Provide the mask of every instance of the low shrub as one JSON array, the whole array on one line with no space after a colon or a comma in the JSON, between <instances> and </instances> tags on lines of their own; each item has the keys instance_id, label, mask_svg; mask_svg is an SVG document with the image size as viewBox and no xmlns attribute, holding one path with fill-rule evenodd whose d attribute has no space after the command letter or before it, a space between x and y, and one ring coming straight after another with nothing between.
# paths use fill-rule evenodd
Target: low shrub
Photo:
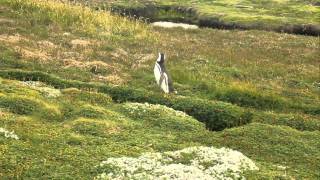
<instances>
[{"instance_id":1,"label":"low shrub","mask_svg":"<svg viewBox=\"0 0 320 180\"><path fill-rule=\"evenodd\" d=\"M251 122L252 116L250 112L245 110L238 106L223 102L217 101L212 101L188 97L181 97L173 95L166 95L158 94L139 89L134 89L123 86L112 86L95 83L88 83L77 81L72 81L61 79L55 76L42 72L32 72L17 70L5 70L7 71L0 70L0 76L6 78L12 78L20 80L26 80L41 81L57 88L73 88L71 87L82 89L94 89L101 93L108 94L115 102L128 102L126 101L143 103L147 102L151 104L159 104L167 106L177 110L183 111L206 125L207 128L211 130L223 130L224 128L228 128L245 124Z\"/></svg>"},{"instance_id":2,"label":"low shrub","mask_svg":"<svg viewBox=\"0 0 320 180\"><path fill-rule=\"evenodd\" d=\"M134 90L127 88L123 87L119 87L110 89L101 87L100 92L108 93L112 98L118 102L124 102L129 101L134 102L138 102L142 103L147 102L153 104L159 104L167 106L172 108L176 110L182 111L200 121L204 123L209 130L220 130L245 124L250 122L252 118L252 114L240 107L232 104L219 101L211 101L200 99L188 97L181 97L173 95L164 95L147 92L140 90Z\"/></svg>"},{"instance_id":3,"label":"low shrub","mask_svg":"<svg viewBox=\"0 0 320 180\"><path fill-rule=\"evenodd\" d=\"M32 115L46 121L58 121L62 119L62 115L59 108L58 108L54 105L50 105L32 98L30 97L9 95L9 96L0 95L0 108L4 108L13 113L21 115Z\"/></svg>"},{"instance_id":4,"label":"low shrub","mask_svg":"<svg viewBox=\"0 0 320 180\"><path fill-rule=\"evenodd\" d=\"M84 105L84 106L79 107L75 113L76 116L90 118L102 118L106 115L104 113L100 108L88 105Z\"/></svg>"},{"instance_id":5,"label":"low shrub","mask_svg":"<svg viewBox=\"0 0 320 180\"><path fill-rule=\"evenodd\" d=\"M96 104L103 105L103 106L106 105L110 104L111 101L112 103L112 98L109 96L105 94L93 92L82 91L78 89L74 88L66 88L68 89L64 89L62 92L64 96L73 100L86 102L96 105Z\"/></svg>"},{"instance_id":6,"label":"low shrub","mask_svg":"<svg viewBox=\"0 0 320 180\"><path fill-rule=\"evenodd\" d=\"M200 121L206 124L206 127L211 130L224 130L222 129L238 126L249 123L251 121L252 115L250 112L232 104L218 101L209 101L201 99L185 97L180 97L172 100L172 108L175 109L186 112L187 114L191 115Z\"/></svg>"},{"instance_id":7,"label":"low shrub","mask_svg":"<svg viewBox=\"0 0 320 180\"><path fill-rule=\"evenodd\" d=\"M72 80L67 80L61 79L55 76L51 75L50 74L38 71L32 71L12 70L0 70L0 77L6 78L9 79L14 79L22 81L40 81L56 88L64 89L67 88L73 88L86 89L95 88L96 86L90 83L86 83L78 81Z\"/></svg>"},{"instance_id":8,"label":"low shrub","mask_svg":"<svg viewBox=\"0 0 320 180\"><path fill-rule=\"evenodd\" d=\"M114 122L100 120L94 119L79 118L70 123L73 131L80 134L87 135L103 137L106 137L108 134L113 133L119 128L117 124L113 123Z\"/></svg>"},{"instance_id":9,"label":"low shrub","mask_svg":"<svg viewBox=\"0 0 320 180\"><path fill-rule=\"evenodd\" d=\"M306 117L300 116L302 115L290 114L279 114L271 112L266 112L268 113L258 113L257 112L252 121L266 124L277 125L283 125L288 126L295 129L303 131L313 131L320 130L320 121L314 118Z\"/></svg>"},{"instance_id":10,"label":"low shrub","mask_svg":"<svg viewBox=\"0 0 320 180\"><path fill-rule=\"evenodd\" d=\"M266 95L260 94L254 91L250 91L246 90L232 88L219 93L216 96L216 98L222 101L225 101L245 107L251 107L261 109L272 109L270 110L277 109L282 109L286 107L287 107L286 104L285 100L281 98L274 95Z\"/></svg>"},{"instance_id":11,"label":"low shrub","mask_svg":"<svg viewBox=\"0 0 320 180\"><path fill-rule=\"evenodd\" d=\"M305 105L304 104L304 108L303 108L305 113L315 115L320 115L320 104L319 106Z\"/></svg>"},{"instance_id":12,"label":"low shrub","mask_svg":"<svg viewBox=\"0 0 320 180\"><path fill-rule=\"evenodd\" d=\"M205 128L204 124L198 121L192 117L183 112L175 110L166 106L161 105L157 104L157 105L146 103L124 103L121 109L123 114L124 114L132 119L143 123L145 127L159 128L163 129L163 131L170 129L170 131L176 131L181 132L185 131L190 132L196 132L203 131Z\"/></svg>"},{"instance_id":13,"label":"low shrub","mask_svg":"<svg viewBox=\"0 0 320 180\"><path fill-rule=\"evenodd\" d=\"M12 97L1 95L0 96L0 107L8 109L10 112L22 115L29 115L33 113L35 111L40 108L40 105L36 102L26 97L16 97L10 96Z\"/></svg>"}]
</instances>

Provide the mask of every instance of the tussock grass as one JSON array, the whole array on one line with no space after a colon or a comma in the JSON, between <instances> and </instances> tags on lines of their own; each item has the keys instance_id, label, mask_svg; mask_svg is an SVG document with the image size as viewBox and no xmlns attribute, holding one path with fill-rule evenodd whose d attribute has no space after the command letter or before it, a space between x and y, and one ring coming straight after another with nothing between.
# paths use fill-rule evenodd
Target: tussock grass
<instances>
[{"instance_id":1,"label":"tussock grass","mask_svg":"<svg viewBox=\"0 0 320 180\"><path fill-rule=\"evenodd\" d=\"M242 106L252 107L260 109L275 109L279 110L287 108L286 106L287 102L282 98L278 96L274 95L275 96L269 95L263 95L260 93L256 91L244 89L231 88L216 94L217 98L223 101L227 101Z\"/></svg>"},{"instance_id":2,"label":"tussock grass","mask_svg":"<svg viewBox=\"0 0 320 180\"><path fill-rule=\"evenodd\" d=\"M36 102L29 98L23 97L11 97L3 96L4 95L0 96L0 101L1 101L0 105L2 108L6 108L10 110L12 113L21 114L25 114L27 115L32 113L39 109L40 105L40 104Z\"/></svg>"},{"instance_id":3,"label":"tussock grass","mask_svg":"<svg viewBox=\"0 0 320 180\"><path fill-rule=\"evenodd\" d=\"M80 118L73 121L72 120L71 127L72 125L71 129L76 133L82 134L95 136L96 137L108 137L109 134L118 133L122 130L120 129L124 126L119 123L96 119L92 119Z\"/></svg>"},{"instance_id":4,"label":"tussock grass","mask_svg":"<svg viewBox=\"0 0 320 180\"><path fill-rule=\"evenodd\" d=\"M64 96L71 100L75 100L90 103L96 105L102 106L110 104L112 102L112 98L108 95L95 92L92 92L82 91L76 88L65 88L67 89L63 89L62 92Z\"/></svg>"},{"instance_id":5,"label":"tussock grass","mask_svg":"<svg viewBox=\"0 0 320 180\"><path fill-rule=\"evenodd\" d=\"M121 16L112 15L108 12L102 12L95 11L87 7L80 5L73 5L73 6L57 1L35 0L14 0L10 1L2 0L11 6L14 10L18 11L29 19L29 23L34 24L43 24L47 25L52 23L56 23L61 25L67 28L72 31L82 32L94 36L102 38L118 38L145 39L150 37L147 26L142 23L138 21L131 21L125 18L119 17Z\"/></svg>"},{"instance_id":6,"label":"tussock grass","mask_svg":"<svg viewBox=\"0 0 320 180\"><path fill-rule=\"evenodd\" d=\"M267 124L288 126L295 129L302 131L319 131L320 129L320 123L319 118L312 116L302 116L301 114L295 113L287 114L271 112L256 112L255 114L254 112L253 122L263 123Z\"/></svg>"}]
</instances>

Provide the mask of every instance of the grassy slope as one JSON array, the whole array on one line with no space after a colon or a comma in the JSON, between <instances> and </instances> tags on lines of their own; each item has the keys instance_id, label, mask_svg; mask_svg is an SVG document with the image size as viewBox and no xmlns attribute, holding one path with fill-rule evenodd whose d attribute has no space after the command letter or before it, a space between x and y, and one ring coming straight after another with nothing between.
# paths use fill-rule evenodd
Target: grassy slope
<instances>
[{"instance_id":1,"label":"grassy slope","mask_svg":"<svg viewBox=\"0 0 320 180\"><path fill-rule=\"evenodd\" d=\"M98 170L95 166L108 157L115 156L136 156L143 152L175 150L195 145L222 146L239 150L257 162L262 171L247 176L256 177L279 177L287 173L288 177L305 178L319 178L319 150L320 146L319 121L319 101L318 70L319 49L318 38L252 31L231 31L205 30L184 31L180 29L168 30L155 30L137 22L129 22L121 18L103 14L92 18L92 11L86 10L87 14L79 13L81 9L75 9L57 4L50 4L52 11L44 10L45 3L37 9L32 6L17 6L25 3L9 6L6 0L0 0L0 58L1 70L19 69L31 71L36 70L50 73L66 79L126 85L160 93L153 81L152 68L156 52L160 49L169 55L168 67L172 72L176 87L180 95L209 99L217 99L235 103L254 112L254 123L242 127L229 129L219 132L208 132L197 120L169 116L165 111L160 116L150 110L145 114L132 114L125 109L126 105L112 102L107 94L91 92L87 89L64 89L61 96L49 98L38 90L22 85L17 81L0 79L0 127L15 131L21 140L9 140L0 135L0 176L11 178L15 177L80 178L97 176ZM289 166L287 172L277 168L277 165ZM161 117L161 122L153 120Z\"/></svg>"},{"instance_id":2,"label":"grassy slope","mask_svg":"<svg viewBox=\"0 0 320 180\"><path fill-rule=\"evenodd\" d=\"M201 0L191 1L185 0L181 1L171 0L149 0L151 1L141 0L137 1L123 0L108 1L102 0L92 0L88 2L99 4L108 4L112 3L112 6L117 5L128 7L142 7L148 4L154 4L162 6L174 6L191 7L199 11L201 16L216 17L226 22L235 22L245 24L257 24L261 23L270 26L278 26L286 24L315 24L319 25L319 18L320 8L315 4L320 2L316 0L293 1L295 0L269 0L265 1L247 0L243 1L237 0L218 0L214 1L206 0ZM82 2L82 0L77 1Z\"/></svg>"},{"instance_id":3,"label":"grassy slope","mask_svg":"<svg viewBox=\"0 0 320 180\"><path fill-rule=\"evenodd\" d=\"M300 1L291 1L282 0L260 1L248 0L244 1L234 0L220 0L216 1L202 0L194 2L186 1L177 1L173 3L170 1L165 2L164 4L176 4L190 6L194 6L199 9L201 13L220 17L224 20L230 22L247 22L251 23L256 21L265 23L278 25L283 23L294 24L320 24L317 20L317 14L319 14L319 7L313 6L314 0ZM162 3L164 1L158 1Z\"/></svg>"}]
</instances>

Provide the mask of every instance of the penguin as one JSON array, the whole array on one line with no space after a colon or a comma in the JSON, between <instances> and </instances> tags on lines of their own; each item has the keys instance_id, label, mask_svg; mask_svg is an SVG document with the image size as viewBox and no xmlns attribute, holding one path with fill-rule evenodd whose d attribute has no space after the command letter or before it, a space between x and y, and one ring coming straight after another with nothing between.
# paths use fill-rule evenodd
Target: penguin
<instances>
[{"instance_id":1,"label":"penguin","mask_svg":"<svg viewBox=\"0 0 320 180\"><path fill-rule=\"evenodd\" d=\"M157 60L155 64L154 71L155 78L157 83L160 87L165 93L170 93L174 92L173 84L169 74L168 73L165 67L165 57L164 53L159 53L158 59Z\"/></svg>"}]
</instances>

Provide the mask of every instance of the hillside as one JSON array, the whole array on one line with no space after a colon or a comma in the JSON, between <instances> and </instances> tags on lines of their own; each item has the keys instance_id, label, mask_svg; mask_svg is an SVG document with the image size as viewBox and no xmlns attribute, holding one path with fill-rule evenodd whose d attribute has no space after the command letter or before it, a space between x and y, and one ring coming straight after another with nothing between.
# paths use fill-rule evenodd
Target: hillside
<instances>
[{"instance_id":1,"label":"hillside","mask_svg":"<svg viewBox=\"0 0 320 180\"><path fill-rule=\"evenodd\" d=\"M64 1L83 3L98 9L108 9L115 12L119 12L127 16L137 17L142 17L148 21L166 21L185 22L195 24L204 27L210 27L222 29L255 29L282 32L297 34L304 34L318 36L320 35L320 23L319 19L320 9L320 0L262 0L258 1L254 0L247 0L243 1L235 0L195 0L191 1L185 0L114 0L110 1L102 0L66 0Z\"/></svg>"},{"instance_id":2,"label":"hillside","mask_svg":"<svg viewBox=\"0 0 320 180\"><path fill-rule=\"evenodd\" d=\"M117 177L123 174L143 179L149 176L181 176L181 169L201 177L211 177L230 178L245 177L249 179L320 179L320 124L319 37L296 35L254 30L247 31L233 30L202 29L187 30L180 28L167 29L153 27L140 21L115 15L105 11L93 10L85 6L42 0L0 0L0 179L85 179ZM167 67L171 73L178 94L164 95L154 81L153 70L154 62L159 51L165 52L168 57Z\"/></svg>"}]
</instances>

